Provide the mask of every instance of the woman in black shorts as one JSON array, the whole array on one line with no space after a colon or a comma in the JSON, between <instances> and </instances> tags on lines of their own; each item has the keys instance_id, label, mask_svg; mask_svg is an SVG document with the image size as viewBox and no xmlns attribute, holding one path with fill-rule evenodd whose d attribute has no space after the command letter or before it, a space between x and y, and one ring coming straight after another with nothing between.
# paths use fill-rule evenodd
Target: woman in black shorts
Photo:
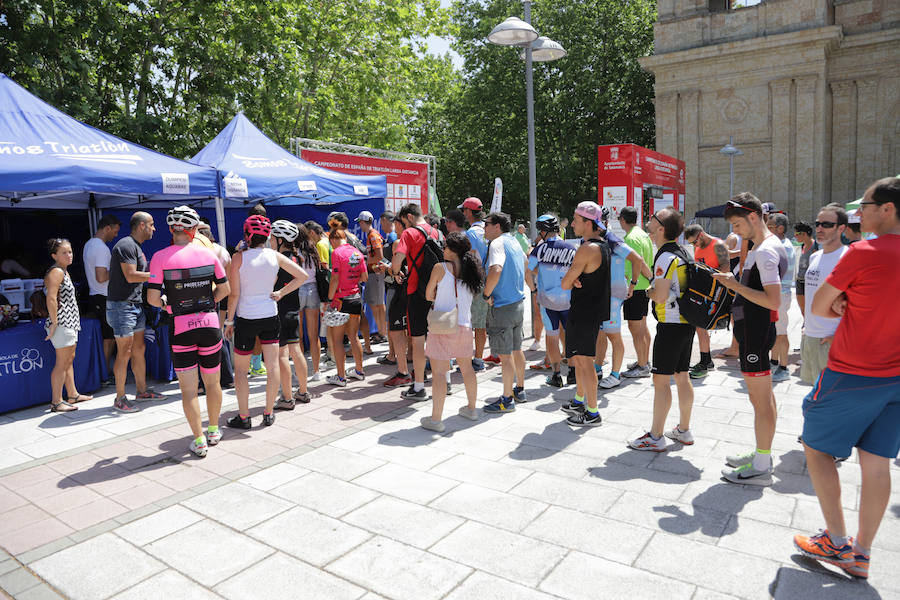
<instances>
[{"instance_id":1,"label":"woman in black shorts","mask_svg":"<svg viewBox=\"0 0 900 600\"><path fill-rule=\"evenodd\" d=\"M334 249L331 256L332 268L328 300L331 307L349 315L349 319L344 324L329 328L329 342L334 351L337 373L326 378L326 382L333 385L346 386L348 377L359 380L365 379L362 361L362 349L358 336L362 307L359 283L367 281L367 269L364 255L352 245L347 243L346 231L333 225L329 234L329 241ZM345 334L349 339L356 368L345 374L345 354L343 350L343 341Z\"/></svg>"}]
</instances>

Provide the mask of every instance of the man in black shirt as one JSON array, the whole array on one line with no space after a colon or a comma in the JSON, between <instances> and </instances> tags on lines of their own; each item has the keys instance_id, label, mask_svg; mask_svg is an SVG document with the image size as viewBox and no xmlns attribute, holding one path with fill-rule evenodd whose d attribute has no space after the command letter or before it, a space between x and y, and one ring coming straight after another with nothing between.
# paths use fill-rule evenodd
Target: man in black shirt
<instances>
[{"instance_id":1,"label":"man in black shirt","mask_svg":"<svg viewBox=\"0 0 900 600\"><path fill-rule=\"evenodd\" d=\"M130 234L117 242L111 253L107 306L107 321L113 329L117 348L117 354L114 366L116 389L114 408L121 412L136 412L141 409L127 399L125 392L128 364L130 359L135 378L136 390L135 400L159 399L163 396L146 387L146 375L144 331L146 325L141 297L143 284L149 280L148 262L141 248L142 243L152 238L155 229L152 216L144 212L135 212L130 220Z\"/></svg>"}]
</instances>

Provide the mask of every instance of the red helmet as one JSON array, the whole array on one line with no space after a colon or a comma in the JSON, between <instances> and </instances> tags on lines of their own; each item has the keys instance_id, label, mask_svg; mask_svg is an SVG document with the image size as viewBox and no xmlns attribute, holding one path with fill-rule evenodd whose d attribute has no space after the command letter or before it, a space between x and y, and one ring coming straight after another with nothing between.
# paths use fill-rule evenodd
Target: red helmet
<instances>
[{"instance_id":1,"label":"red helmet","mask_svg":"<svg viewBox=\"0 0 900 600\"><path fill-rule=\"evenodd\" d=\"M252 235L261 235L265 237L269 237L272 230L271 222L267 217L259 215L251 215L245 220L243 228L245 239L249 240Z\"/></svg>"}]
</instances>

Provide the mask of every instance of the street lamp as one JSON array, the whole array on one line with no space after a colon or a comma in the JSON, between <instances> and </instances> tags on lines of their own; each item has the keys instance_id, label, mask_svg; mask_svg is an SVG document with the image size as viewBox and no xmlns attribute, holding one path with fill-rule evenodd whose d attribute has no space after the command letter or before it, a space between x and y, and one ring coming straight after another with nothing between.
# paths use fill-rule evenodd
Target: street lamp
<instances>
[{"instance_id":1,"label":"street lamp","mask_svg":"<svg viewBox=\"0 0 900 600\"><path fill-rule=\"evenodd\" d=\"M536 236L537 204L535 148L534 133L533 61L546 62L563 58L567 53L560 44L546 37L540 36L531 25L531 0L523 0L525 21L512 16L492 29L487 38L490 43L503 46L516 46L525 48L519 57L525 59L526 73L526 98L528 141L529 201L530 208L530 235L533 240Z\"/></svg>"},{"instance_id":2,"label":"street lamp","mask_svg":"<svg viewBox=\"0 0 900 600\"><path fill-rule=\"evenodd\" d=\"M730 175L729 198L733 197L734 172L733 163L734 157L742 155L742 151L733 145L733 136L729 136L729 143L720 149L719 152L728 156L729 157Z\"/></svg>"}]
</instances>

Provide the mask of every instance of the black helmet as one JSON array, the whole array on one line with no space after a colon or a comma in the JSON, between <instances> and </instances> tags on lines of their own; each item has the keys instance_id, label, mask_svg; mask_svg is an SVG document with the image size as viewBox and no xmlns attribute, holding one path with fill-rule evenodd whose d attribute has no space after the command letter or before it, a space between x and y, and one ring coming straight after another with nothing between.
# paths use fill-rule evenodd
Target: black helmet
<instances>
[{"instance_id":1,"label":"black helmet","mask_svg":"<svg viewBox=\"0 0 900 600\"><path fill-rule=\"evenodd\" d=\"M539 217L536 221L536 227L538 231L547 232L557 232L559 229L559 221L554 215L546 214Z\"/></svg>"},{"instance_id":2,"label":"black helmet","mask_svg":"<svg viewBox=\"0 0 900 600\"><path fill-rule=\"evenodd\" d=\"M606 222L609 218L610 214L609 208L603 205L602 210L602 221Z\"/></svg>"}]
</instances>

